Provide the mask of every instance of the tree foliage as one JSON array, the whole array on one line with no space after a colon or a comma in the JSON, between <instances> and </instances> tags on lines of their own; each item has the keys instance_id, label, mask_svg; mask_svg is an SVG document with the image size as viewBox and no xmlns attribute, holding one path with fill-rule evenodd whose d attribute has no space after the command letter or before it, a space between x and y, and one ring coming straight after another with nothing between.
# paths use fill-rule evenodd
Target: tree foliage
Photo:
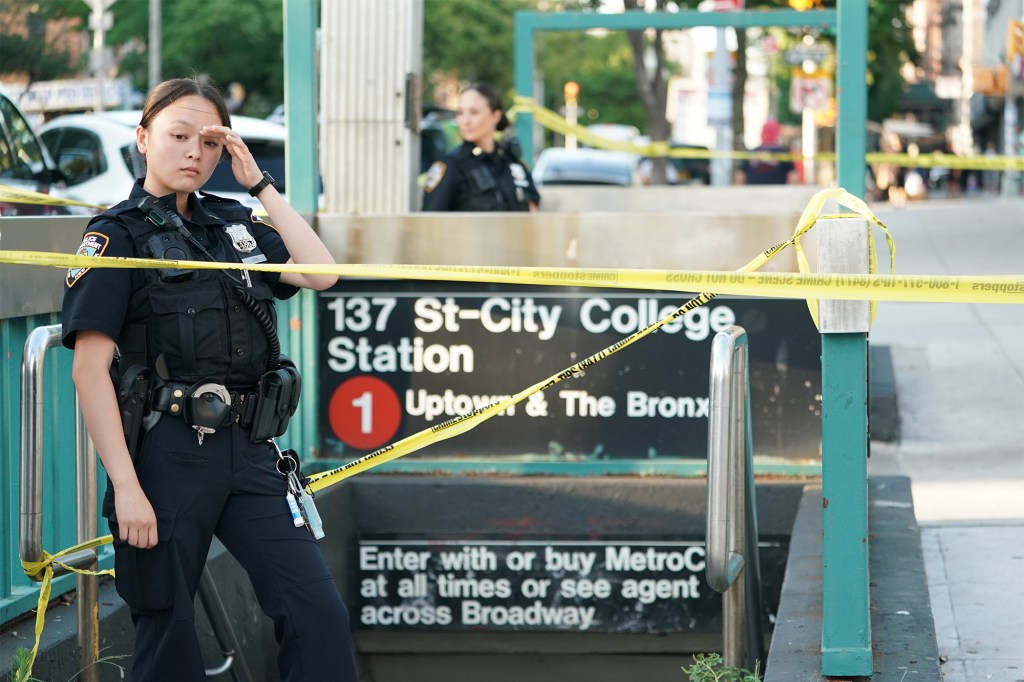
<instances>
[{"instance_id":1,"label":"tree foliage","mask_svg":"<svg viewBox=\"0 0 1024 682\"><path fill-rule=\"evenodd\" d=\"M489 82L508 98L514 95L514 16L516 11L537 11L538 0L425 0L424 14L423 68L427 103L442 104L434 94L451 95L459 85L475 81ZM581 87L579 101L582 123L611 122L645 127L644 108L637 98L631 49L624 33L593 35L578 31L538 33L535 37L537 52L536 58L544 89L534 94L544 106L558 111L563 105L563 86L568 81L576 81ZM579 1L555 2L548 0L543 6L549 10L579 9Z\"/></svg>"},{"instance_id":2,"label":"tree foliage","mask_svg":"<svg viewBox=\"0 0 1024 682\"><path fill-rule=\"evenodd\" d=\"M451 91L454 84L480 81L489 83L503 93L510 93L513 86L514 12L521 10L536 10L536 0L496 0L484 2L477 0L424 0L423 53L423 73L429 85Z\"/></svg>"},{"instance_id":3,"label":"tree foliage","mask_svg":"<svg viewBox=\"0 0 1024 682\"><path fill-rule=\"evenodd\" d=\"M231 83L239 83L245 90L246 99L241 114L264 115L283 99L284 83L283 32L283 0L175 0L162 2L161 77L166 78L205 75L225 89ZM107 41L122 45L142 45L141 49L125 51L120 67L123 75L128 75L137 88L144 90L148 87L148 51L145 47L149 23L148 2L122 0L111 7L115 20Z\"/></svg>"},{"instance_id":4,"label":"tree foliage","mask_svg":"<svg viewBox=\"0 0 1024 682\"><path fill-rule=\"evenodd\" d=\"M0 16L4 19L0 24L0 74L16 74L27 78L28 82L61 78L74 74L83 66L63 45L47 38L45 21L86 16L89 8L80 0L36 0L30 3L23 0L0 0ZM24 27L26 31L17 31L16 27Z\"/></svg>"}]
</instances>

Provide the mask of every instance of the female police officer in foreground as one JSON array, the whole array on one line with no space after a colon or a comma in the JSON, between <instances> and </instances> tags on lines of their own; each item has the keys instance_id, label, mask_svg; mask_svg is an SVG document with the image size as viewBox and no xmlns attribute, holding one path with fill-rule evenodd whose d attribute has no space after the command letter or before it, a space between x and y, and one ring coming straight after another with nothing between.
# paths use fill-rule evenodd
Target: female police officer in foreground
<instances>
[{"instance_id":1,"label":"female police officer in foreground","mask_svg":"<svg viewBox=\"0 0 1024 682\"><path fill-rule=\"evenodd\" d=\"M287 298L303 286L323 290L336 283L336 276L169 267L148 269L77 268L67 271L63 316L63 343L74 350L73 376L87 424L109 479L103 509L114 537L117 590L131 608L136 634L131 680L205 680L192 604L214 534L247 570L262 609L272 618L280 648L278 663L282 680L356 680L356 674L347 611L314 537L293 522L286 499L287 482L278 470L279 452L269 439L281 433L298 398L298 378L293 368L279 360L272 297ZM137 182L128 199L93 219L78 254L243 263L334 263L330 253L305 221L282 198L231 125L222 96L211 85L178 78L156 86L147 99L137 131L137 145L147 164L147 177ZM263 204L273 228L235 201L197 194L223 156L229 156L235 179ZM115 383L110 372L116 346Z\"/></svg>"},{"instance_id":2,"label":"female police officer in foreground","mask_svg":"<svg viewBox=\"0 0 1024 682\"><path fill-rule=\"evenodd\" d=\"M492 86L480 83L472 85L461 92L456 113L456 122L464 143L428 168L424 186L423 211L536 211L540 200L540 196L525 165L507 144L496 142L495 132L506 129L509 124L499 96Z\"/></svg>"}]
</instances>

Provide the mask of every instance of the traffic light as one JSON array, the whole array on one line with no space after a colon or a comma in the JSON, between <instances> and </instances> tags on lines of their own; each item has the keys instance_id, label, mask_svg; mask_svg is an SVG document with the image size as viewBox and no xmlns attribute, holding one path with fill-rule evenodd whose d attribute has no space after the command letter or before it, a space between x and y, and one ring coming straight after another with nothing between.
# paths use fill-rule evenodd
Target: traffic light
<instances>
[{"instance_id":1,"label":"traffic light","mask_svg":"<svg viewBox=\"0 0 1024 682\"><path fill-rule=\"evenodd\" d=\"M1017 56L1024 56L1024 20L1020 20L1010 19L1008 29L1007 56L1008 63L1012 63Z\"/></svg>"},{"instance_id":2,"label":"traffic light","mask_svg":"<svg viewBox=\"0 0 1024 682\"><path fill-rule=\"evenodd\" d=\"M564 86L564 99L567 104L575 105L580 91L580 87L578 83L573 81L567 81Z\"/></svg>"}]
</instances>

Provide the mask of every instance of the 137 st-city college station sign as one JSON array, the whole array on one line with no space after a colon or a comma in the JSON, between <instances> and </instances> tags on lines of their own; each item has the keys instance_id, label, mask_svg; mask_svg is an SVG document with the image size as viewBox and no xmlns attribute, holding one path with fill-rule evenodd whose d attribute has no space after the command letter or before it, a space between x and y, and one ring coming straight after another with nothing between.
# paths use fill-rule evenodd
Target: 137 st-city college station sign
<instances>
[{"instance_id":1,"label":"137 st-city college station sign","mask_svg":"<svg viewBox=\"0 0 1024 682\"><path fill-rule=\"evenodd\" d=\"M353 459L533 385L666 316L690 298L686 294L559 287L536 287L428 282L350 280L319 296L320 350L321 453L332 458ZM820 341L802 301L720 298L716 299L576 375L535 394L474 429L406 457L524 457L570 462L579 461L706 457L709 406L708 381L711 338L717 332L738 323L749 333L756 453L804 459L817 457L820 440ZM718 596L704 584L704 538L534 538L497 534L485 539L362 537L358 538L358 598L353 609L358 627L372 629L513 630L630 632L720 628ZM770 539L761 548L767 590L781 579L785 548Z\"/></svg>"}]
</instances>

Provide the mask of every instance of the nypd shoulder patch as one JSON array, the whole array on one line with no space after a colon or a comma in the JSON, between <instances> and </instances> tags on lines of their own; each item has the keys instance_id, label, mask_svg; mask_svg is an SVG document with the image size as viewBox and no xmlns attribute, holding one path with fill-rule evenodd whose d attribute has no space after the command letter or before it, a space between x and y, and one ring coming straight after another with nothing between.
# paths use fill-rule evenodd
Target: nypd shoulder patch
<instances>
[{"instance_id":1,"label":"nypd shoulder patch","mask_svg":"<svg viewBox=\"0 0 1024 682\"><path fill-rule=\"evenodd\" d=\"M109 238L104 234L97 232L89 232L84 235L83 241L75 256L95 257L102 256L109 243ZM79 268L71 268L67 271L66 278L66 283L68 287L72 286L85 274L92 268Z\"/></svg>"},{"instance_id":2,"label":"nypd shoulder patch","mask_svg":"<svg viewBox=\"0 0 1024 682\"><path fill-rule=\"evenodd\" d=\"M432 165L427 172L424 183L425 191L429 193L435 189L444 177L446 170L446 163L438 161L432 164Z\"/></svg>"}]
</instances>

